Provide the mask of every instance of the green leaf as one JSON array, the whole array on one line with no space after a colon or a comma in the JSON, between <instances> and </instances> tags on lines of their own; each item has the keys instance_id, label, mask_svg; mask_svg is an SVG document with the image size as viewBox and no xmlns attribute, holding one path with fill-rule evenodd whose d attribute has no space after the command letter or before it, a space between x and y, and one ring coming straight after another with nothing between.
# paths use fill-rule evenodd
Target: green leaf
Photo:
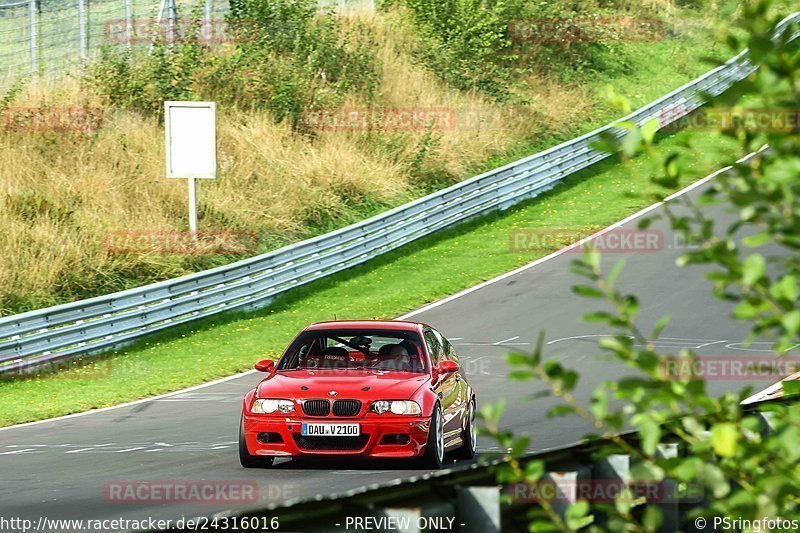
<instances>
[{"instance_id":1,"label":"green leaf","mask_svg":"<svg viewBox=\"0 0 800 533\"><path fill-rule=\"evenodd\" d=\"M538 481L545 473L545 465L544 461L540 460L534 460L527 463L524 468L525 476L525 481L532 483Z\"/></svg>"},{"instance_id":2,"label":"green leaf","mask_svg":"<svg viewBox=\"0 0 800 533\"><path fill-rule=\"evenodd\" d=\"M513 352L506 354L506 360L509 365L514 366L523 366L529 364L529 358L526 354L518 352Z\"/></svg>"},{"instance_id":3,"label":"green leaf","mask_svg":"<svg viewBox=\"0 0 800 533\"><path fill-rule=\"evenodd\" d=\"M631 131L623 138L621 146L623 154L629 157L634 156L638 151L642 141L642 137L641 132L637 129Z\"/></svg>"},{"instance_id":4,"label":"green leaf","mask_svg":"<svg viewBox=\"0 0 800 533\"><path fill-rule=\"evenodd\" d=\"M766 263L764 257L759 254L752 254L745 259L742 265L743 275L743 281L746 286L751 286L758 282L765 275L766 269Z\"/></svg>"},{"instance_id":5,"label":"green leaf","mask_svg":"<svg viewBox=\"0 0 800 533\"><path fill-rule=\"evenodd\" d=\"M654 118L644 124L641 128L641 135L644 140L647 144L652 144L655 136L659 128L659 119Z\"/></svg>"},{"instance_id":6,"label":"green leaf","mask_svg":"<svg viewBox=\"0 0 800 533\"><path fill-rule=\"evenodd\" d=\"M577 530L585 527L593 523L593 516L588 515L590 508L588 502L584 501L579 501L570 505L567 509L565 513L566 522L568 527L573 530Z\"/></svg>"},{"instance_id":7,"label":"green leaf","mask_svg":"<svg viewBox=\"0 0 800 533\"><path fill-rule=\"evenodd\" d=\"M608 410L608 394L604 388L599 388L594 391L590 404L590 408L595 418L602 420L607 416Z\"/></svg>"},{"instance_id":8,"label":"green leaf","mask_svg":"<svg viewBox=\"0 0 800 533\"><path fill-rule=\"evenodd\" d=\"M748 236L742 239L742 243L746 246L752 248L760 247L772 241L771 233L765 232L754 235Z\"/></svg>"},{"instance_id":9,"label":"green leaf","mask_svg":"<svg viewBox=\"0 0 800 533\"><path fill-rule=\"evenodd\" d=\"M572 287L573 292L581 296L589 298L604 298L604 293L600 290L594 287L582 285L578 285Z\"/></svg>"},{"instance_id":10,"label":"green leaf","mask_svg":"<svg viewBox=\"0 0 800 533\"><path fill-rule=\"evenodd\" d=\"M781 382L781 386L782 388L784 397L795 396L800 394L800 380L790 380Z\"/></svg>"},{"instance_id":11,"label":"green leaf","mask_svg":"<svg viewBox=\"0 0 800 533\"><path fill-rule=\"evenodd\" d=\"M647 454L651 456L655 454L657 446L660 441L662 434L660 425L651 419L647 419L640 424L638 431L641 441L642 450Z\"/></svg>"},{"instance_id":12,"label":"green leaf","mask_svg":"<svg viewBox=\"0 0 800 533\"><path fill-rule=\"evenodd\" d=\"M622 271L625 265L625 259L620 259L614 266L607 279L609 284L613 286L617 278Z\"/></svg>"},{"instance_id":13,"label":"green leaf","mask_svg":"<svg viewBox=\"0 0 800 533\"><path fill-rule=\"evenodd\" d=\"M773 298L786 300L793 303L798 299L798 285L796 276L788 274L781 278L778 282L774 283L770 288L770 293Z\"/></svg>"},{"instance_id":14,"label":"green leaf","mask_svg":"<svg viewBox=\"0 0 800 533\"><path fill-rule=\"evenodd\" d=\"M574 414L575 411L573 407L568 405L559 404L549 409L547 413L547 418L555 418L569 415Z\"/></svg>"},{"instance_id":15,"label":"green leaf","mask_svg":"<svg viewBox=\"0 0 800 533\"><path fill-rule=\"evenodd\" d=\"M657 532L663 522L663 513L660 507L653 505L649 505L645 507L642 520L642 524L647 532Z\"/></svg>"},{"instance_id":16,"label":"green leaf","mask_svg":"<svg viewBox=\"0 0 800 533\"><path fill-rule=\"evenodd\" d=\"M639 461L632 466L630 470L631 480L633 481L656 482L661 482L664 478L664 472L662 468L649 462L643 461Z\"/></svg>"},{"instance_id":17,"label":"green leaf","mask_svg":"<svg viewBox=\"0 0 800 533\"><path fill-rule=\"evenodd\" d=\"M657 340L660 336L666 326L670 323L671 319L671 315L665 315L658 321L652 332L651 336L652 340Z\"/></svg>"},{"instance_id":18,"label":"green leaf","mask_svg":"<svg viewBox=\"0 0 800 533\"><path fill-rule=\"evenodd\" d=\"M584 248L583 257L584 261L594 270L600 270L601 255L594 246L585 246Z\"/></svg>"},{"instance_id":19,"label":"green leaf","mask_svg":"<svg viewBox=\"0 0 800 533\"><path fill-rule=\"evenodd\" d=\"M781 320L781 323L788 332L793 335L797 335L800 330L800 310L796 309L789 312L784 315Z\"/></svg>"},{"instance_id":20,"label":"green leaf","mask_svg":"<svg viewBox=\"0 0 800 533\"><path fill-rule=\"evenodd\" d=\"M736 424L729 422L725 422L716 424L712 426L711 435L713 448L715 453L723 457L734 457L738 444L739 433Z\"/></svg>"},{"instance_id":21,"label":"green leaf","mask_svg":"<svg viewBox=\"0 0 800 533\"><path fill-rule=\"evenodd\" d=\"M557 532L561 531L552 521L541 519L532 521L529 525L529 531L533 533L538 533Z\"/></svg>"},{"instance_id":22,"label":"green leaf","mask_svg":"<svg viewBox=\"0 0 800 533\"><path fill-rule=\"evenodd\" d=\"M605 322L609 323L614 322L618 320L616 316L608 312L602 311L598 311L583 315L582 320L586 322Z\"/></svg>"}]
</instances>

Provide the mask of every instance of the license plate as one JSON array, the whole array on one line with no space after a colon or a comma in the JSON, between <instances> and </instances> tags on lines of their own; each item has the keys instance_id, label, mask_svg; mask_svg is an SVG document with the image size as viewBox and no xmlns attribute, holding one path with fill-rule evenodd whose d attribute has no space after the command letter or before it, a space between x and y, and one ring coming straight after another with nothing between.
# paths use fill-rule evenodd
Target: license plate
<instances>
[{"instance_id":1,"label":"license plate","mask_svg":"<svg viewBox=\"0 0 800 533\"><path fill-rule=\"evenodd\" d=\"M343 437L350 436L360 436L360 424L332 424L310 423L302 423L301 434L304 436L339 436Z\"/></svg>"}]
</instances>

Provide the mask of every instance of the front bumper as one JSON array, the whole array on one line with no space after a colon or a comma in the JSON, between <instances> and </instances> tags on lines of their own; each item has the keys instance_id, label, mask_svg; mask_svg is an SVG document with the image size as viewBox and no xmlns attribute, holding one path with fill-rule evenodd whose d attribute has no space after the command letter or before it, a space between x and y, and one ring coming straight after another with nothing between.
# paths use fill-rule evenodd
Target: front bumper
<instances>
[{"instance_id":1,"label":"front bumper","mask_svg":"<svg viewBox=\"0 0 800 533\"><path fill-rule=\"evenodd\" d=\"M285 457L318 456L341 456L375 458L413 458L423 454L427 440L430 423L429 418L380 415L369 416L362 418L325 418L281 417L254 415L244 415L244 436L250 455ZM360 423L360 437L301 437L301 425L303 423ZM264 437L259 441L259 434L269 434L268 442L264 442Z\"/></svg>"}]
</instances>

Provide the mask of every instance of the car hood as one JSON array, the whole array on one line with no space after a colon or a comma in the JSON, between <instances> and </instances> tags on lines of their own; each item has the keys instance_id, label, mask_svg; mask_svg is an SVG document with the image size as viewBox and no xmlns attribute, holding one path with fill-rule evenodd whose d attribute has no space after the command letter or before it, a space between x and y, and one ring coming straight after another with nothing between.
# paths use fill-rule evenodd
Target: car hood
<instances>
[{"instance_id":1,"label":"car hood","mask_svg":"<svg viewBox=\"0 0 800 533\"><path fill-rule=\"evenodd\" d=\"M328 393L336 391L335 397L345 399L409 399L422 386L430 381L430 376L418 373L364 371L366 372L351 372L324 370L296 370L298 371L279 372L261 382L257 388L257 398L280 398L293 399L324 398L333 397Z\"/></svg>"}]
</instances>

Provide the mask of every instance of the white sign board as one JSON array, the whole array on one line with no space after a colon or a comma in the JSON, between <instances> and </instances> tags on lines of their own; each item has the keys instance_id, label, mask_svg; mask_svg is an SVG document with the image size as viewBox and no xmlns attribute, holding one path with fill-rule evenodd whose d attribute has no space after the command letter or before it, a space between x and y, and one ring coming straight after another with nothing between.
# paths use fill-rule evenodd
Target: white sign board
<instances>
[{"instance_id":1,"label":"white sign board","mask_svg":"<svg viewBox=\"0 0 800 533\"><path fill-rule=\"evenodd\" d=\"M191 102L165 101L166 157L168 178L208 178L212 179L217 177L216 145L216 107L214 102Z\"/></svg>"}]
</instances>

